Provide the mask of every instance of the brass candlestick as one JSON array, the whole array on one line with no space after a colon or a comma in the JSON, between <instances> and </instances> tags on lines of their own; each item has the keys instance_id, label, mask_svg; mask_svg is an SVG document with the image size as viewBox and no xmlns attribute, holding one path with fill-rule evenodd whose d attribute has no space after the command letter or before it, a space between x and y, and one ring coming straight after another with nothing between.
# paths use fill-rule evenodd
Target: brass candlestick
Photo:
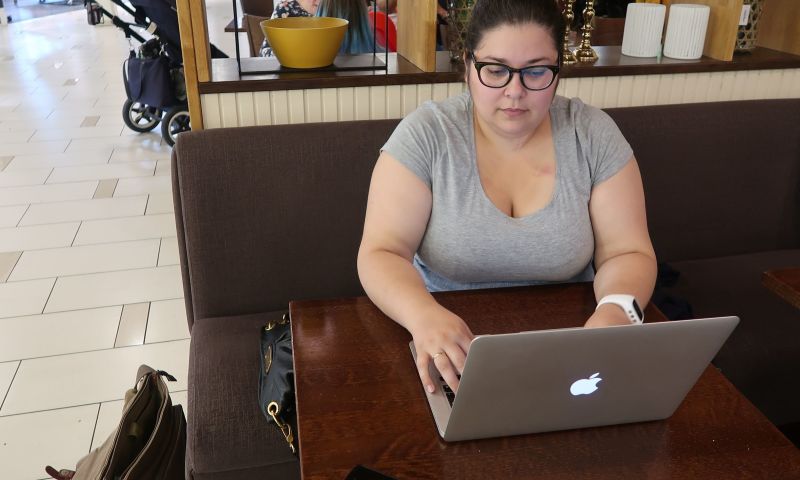
<instances>
[{"instance_id":1,"label":"brass candlestick","mask_svg":"<svg viewBox=\"0 0 800 480\"><path fill-rule=\"evenodd\" d=\"M581 34L582 38L579 48L575 52L575 56L579 62L595 62L598 58L597 54L591 46L591 33L593 29L591 24L595 15L594 4L594 0L587 0L585 9L583 11L583 25Z\"/></svg>"},{"instance_id":2,"label":"brass candlestick","mask_svg":"<svg viewBox=\"0 0 800 480\"><path fill-rule=\"evenodd\" d=\"M564 37L564 42L562 52L562 64L572 64L577 61L576 57L570 49L569 49L571 26L574 19L573 6L575 0L564 0L564 8L562 13L566 26Z\"/></svg>"}]
</instances>

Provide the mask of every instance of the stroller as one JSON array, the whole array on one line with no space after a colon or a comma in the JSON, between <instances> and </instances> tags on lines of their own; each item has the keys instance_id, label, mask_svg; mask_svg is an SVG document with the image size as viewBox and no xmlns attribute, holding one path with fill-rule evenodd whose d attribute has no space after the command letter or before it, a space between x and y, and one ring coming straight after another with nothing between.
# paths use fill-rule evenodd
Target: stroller
<instances>
[{"instance_id":1,"label":"stroller","mask_svg":"<svg viewBox=\"0 0 800 480\"><path fill-rule=\"evenodd\" d=\"M131 47L130 56L123 62L123 76L127 98L122 108L123 121L128 128L140 133L152 131L160 122L162 137L170 146L174 145L178 134L191 130L183 68L177 12L174 0L129 0L130 6L122 0L107 0L132 15L134 23L126 22L111 13L95 0L84 0L89 24L96 25L103 22L103 16L108 17L114 25L122 30L128 40L132 38L141 43L137 48ZM211 45L211 58L228 58L222 51ZM133 28L149 32L153 37L147 40Z\"/></svg>"}]
</instances>

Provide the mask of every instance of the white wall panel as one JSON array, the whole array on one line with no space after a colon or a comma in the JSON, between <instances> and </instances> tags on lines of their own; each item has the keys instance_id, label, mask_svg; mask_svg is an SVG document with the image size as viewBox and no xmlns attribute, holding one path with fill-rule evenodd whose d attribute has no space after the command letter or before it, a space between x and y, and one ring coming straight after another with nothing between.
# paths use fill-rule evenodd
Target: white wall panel
<instances>
[{"instance_id":1,"label":"white wall panel","mask_svg":"<svg viewBox=\"0 0 800 480\"><path fill-rule=\"evenodd\" d=\"M254 97L254 105L256 121L256 125L272 125L272 120L270 98L270 92L255 92Z\"/></svg>"},{"instance_id":2,"label":"white wall panel","mask_svg":"<svg viewBox=\"0 0 800 480\"><path fill-rule=\"evenodd\" d=\"M207 94L205 95L201 95L201 107L203 114L203 124L206 129L221 127L221 117L219 111L219 94Z\"/></svg>"},{"instance_id":3,"label":"white wall panel","mask_svg":"<svg viewBox=\"0 0 800 480\"><path fill-rule=\"evenodd\" d=\"M338 118L339 121L346 121L355 120L355 95L353 87L344 87L338 89L339 113Z\"/></svg>"},{"instance_id":4,"label":"white wall panel","mask_svg":"<svg viewBox=\"0 0 800 480\"><path fill-rule=\"evenodd\" d=\"M255 105L253 92L241 92L236 94L236 102L238 125L236 126L252 126L256 125L255 116Z\"/></svg>"},{"instance_id":5,"label":"white wall panel","mask_svg":"<svg viewBox=\"0 0 800 480\"><path fill-rule=\"evenodd\" d=\"M304 102L305 96L303 90L289 90L287 99L289 111L289 123L292 124L306 123Z\"/></svg>"},{"instance_id":6,"label":"white wall panel","mask_svg":"<svg viewBox=\"0 0 800 480\"><path fill-rule=\"evenodd\" d=\"M386 86L386 118L400 118L403 116L402 99L402 88L398 85Z\"/></svg>"},{"instance_id":7,"label":"white wall panel","mask_svg":"<svg viewBox=\"0 0 800 480\"><path fill-rule=\"evenodd\" d=\"M383 119L387 118L386 113L386 86L374 86L369 89L370 97L370 114L368 119Z\"/></svg>"},{"instance_id":8,"label":"white wall panel","mask_svg":"<svg viewBox=\"0 0 800 480\"><path fill-rule=\"evenodd\" d=\"M338 114L339 110L338 105L338 96L337 89L333 88L321 89L323 120L324 122L333 122L338 121Z\"/></svg>"},{"instance_id":9,"label":"white wall panel","mask_svg":"<svg viewBox=\"0 0 800 480\"><path fill-rule=\"evenodd\" d=\"M403 117L414 111L417 107L418 104L417 87L416 85L403 85L401 88L401 96Z\"/></svg>"},{"instance_id":10,"label":"white wall panel","mask_svg":"<svg viewBox=\"0 0 800 480\"><path fill-rule=\"evenodd\" d=\"M288 95L287 91L270 91L271 111L273 124L285 124L289 123Z\"/></svg>"},{"instance_id":11,"label":"white wall panel","mask_svg":"<svg viewBox=\"0 0 800 480\"><path fill-rule=\"evenodd\" d=\"M322 89L307 89L309 90L304 90L305 114L306 121L310 123L320 122L323 120L322 109Z\"/></svg>"},{"instance_id":12,"label":"white wall panel","mask_svg":"<svg viewBox=\"0 0 800 480\"><path fill-rule=\"evenodd\" d=\"M200 95L205 128L236 126L260 125L365 119L400 118L410 113L427 100L442 99L460 94L466 88L465 84L456 82L446 84L358 87L262 92L252 92ZM776 98L800 98L800 69L778 69L774 70L762 70L684 74L607 77L569 78L560 81L557 93L567 97L580 97L585 103L603 108L662 104Z\"/></svg>"},{"instance_id":13,"label":"white wall panel","mask_svg":"<svg viewBox=\"0 0 800 480\"><path fill-rule=\"evenodd\" d=\"M221 117L221 123L223 127L233 127L238 126L238 118L236 104L236 93L224 93L219 95L219 101Z\"/></svg>"},{"instance_id":14,"label":"white wall panel","mask_svg":"<svg viewBox=\"0 0 800 480\"><path fill-rule=\"evenodd\" d=\"M368 120L370 117L370 87L354 87L354 104L355 120Z\"/></svg>"}]
</instances>

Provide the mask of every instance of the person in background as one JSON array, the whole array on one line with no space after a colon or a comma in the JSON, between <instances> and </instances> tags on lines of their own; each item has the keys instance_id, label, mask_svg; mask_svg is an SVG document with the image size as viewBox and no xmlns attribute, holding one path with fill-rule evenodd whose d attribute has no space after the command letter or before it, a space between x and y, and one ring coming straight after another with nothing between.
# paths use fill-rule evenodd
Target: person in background
<instances>
[{"instance_id":1,"label":"person in background","mask_svg":"<svg viewBox=\"0 0 800 480\"><path fill-rule=\"evenodd\" d=\"M319 0L278 0L275 4L271 18L304 17L313 16L317 11L319 4ZM271 56L271 50L265 37L259 52L262 57Z\"/></svg>"},{"instance_id":2,"label":"person in background","mask_svg":"<svg viewBox=\"0 0 800 480\"><path fill-rule=\"evenodd\" d=\"M439 304L429 292L570 282L592 281L599 306L585 323L586 328L631 324L621 305L601 301L610 295L621 295L632 304L646 305L652 294L656 277L656 259L647 227L644 194L639 169L630 146L608 114L575 98L556 96L565 28L561 14L554 0L476 0L467 31L464 54L466 93L438 102L427 102L404 118L383 147L373 171L362 238L357 261L360 280L370 299L388 316L410 332L417 352L417 371L427 391L434 392L430 363L455 391L474 335L463 319Z\"/></svg>"},{"instance_id":3,"label":"person in background","mask_svg":"<svg viewBox=\"0 0 800 480\"><path fill-rule=\"evenodd\" d=\"M340 53L351 55L365 53L372 53L374 49L374 43L373 34L368 15L366 2L362 0L320 0L316 15L319 16L341 18L349 21L348 28L340 48Z\"/></svg>"}]
</instances>

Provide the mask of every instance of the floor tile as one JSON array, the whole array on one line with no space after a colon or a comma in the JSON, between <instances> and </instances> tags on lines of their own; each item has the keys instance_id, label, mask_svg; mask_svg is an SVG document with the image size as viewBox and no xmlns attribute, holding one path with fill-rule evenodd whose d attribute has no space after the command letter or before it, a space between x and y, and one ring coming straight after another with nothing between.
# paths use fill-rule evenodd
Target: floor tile
<instances>
[{"instance_id":1,"label":"floor tile","mask_svg":"<svg viewBox=\"0 0 800 480\"><path fill-rule=\"evenodd\" d=\"M120 147L135 148L139 147L150 150L154 152L164 152L169 151L170 147L161 144L161 134L151 133L134 136L125 136L101 138L81 139L72 140L69 144L69 147L61 151L71 152L87 150L94 150L111 147ZM38 145L45 142L41 142L29 145ZM0 153L4 153L1 149Z\"/></svg>"},{"instance_id":2,"label":"floor tile","mask_svg":"<svg viewBox=\"0 0 800 480\"><path fill-rule=\"evenodd\" d=\"M172 189L171 178L167 176L153 176L134 178L121 178L113 195L118 197L121 196L138 195L156 193L167 193L171 195Z\"/></svg>"},{"instance_id":3,"label":"floor tile","mask_svg":"<svg viewBox=\"0 0 800 480\"><path fill-rule=\"evenodd\" d=\"M76 222L64 223L24 227L6 228L0 229L0 252L31 250L35 250L47 248L65 247L71 245L80 224Z\"/></svg>"},{"instance_id":4,"label":"floor tile","mask_svg":"<svg viewBox=\"0 0 800 480\"><path fill-rule=\"evenodd\" d=\"M170 158L165 160L158 160L155 175L158 176L164 175L171 176L171 162Z\"/></svg>"},{"instance_id":5,"label":"floor tile","mask_svg":"<svg viewBox=\"0 0 800 480\"><path fill-rule=\"evenodd\" d=\"M138 345L142 345L144 342L150 302L124 305L114 345L114 347L121 347Z\"/></svg>"},{"instance_id":6,"label":"floor tile","mask_svg":"<svg viewBox=\"0 0 800 480\"><path fill-rule=\"evenodd\" d=\"M155 194L150 194L148 204L147 203L146 215L158 214L174 212L173 198L172 193L157 193Z\"/></svg>"},{"instance_id":7,"label":"floor tile","mask_svg":"<svg viewBox=\"0 0 800 480\"><path fill-rule=\"evenodd\" d=\"M118 137L121 132L121 128L115 126L91 127L79 127L72 128L45 128L37 129L36 133L27 141L32 142L89 138L112 137Z\"/></svg>"},{"instance_id":8,"label":"floor tile","mask_svg":"<svg viewBox=\"0 0 800 480\"><path fill-rule=\"evenodd\" d=\"M0 206L0 228L11 227L16 226L28 208L28 205L19 205L17 206L8 206L6 207Z\"/></svg>"},{"instance_id":9,"label":"floor tile","mask_svg":"<svg viewBox=\"0 0 800 480\"><path fill-rule=\"evenodd\" d=\"M0 252L0 283L6 282L18 261L23 251L9 251L7 252Z\"/></svg>"},{"instance_id":10,"label":"floor tile","mask_svg":"<svg viewBox=\"0 0 800 480\"><path fill-rule=\"evenodd\" d=\"M179 255L177 239L175 236L171 238L162 238L160 248L158 259L158 266L177 265L179 264Z\"/></svg>"},{"instance_id":11,"label":"floor tile","mask_svg":"<svg viewBox=\"0 0 800 480\"><path fill-rule=\"evenodd\" d=\"M17 370L20 362L16 361L0 363L0 406L2 405Z\"/></svg>"},{"instance_id":12,"label":"floor tile","mask_svg":"<svg viewBox=\"0 0 800 480\"><path fill-rule=\"evenodd\" d=\"M189 338L189 332L184 299L172 299L174 300L155 301L150 304L150 308L145 339L145 343L161 342Z\"/></svg>"},{"instance_id":13,"label":"floor tile","mask_svg":"<svg viewBox=\"0 0 800 480\"><path fill-rule=\"evenodd\" d=\"M92 449L99 447L111 434L115 432L121 419L124 405L124 400L116 400L118 401L105 402L101 403L93 440ZM185 416L187 405L187 390L175 391L171 388L174 382L166 382L170 392L170 396L173 406L180 405L183 407Z\"/></svg>"},{"instance_id":14,"label":"floor tile","mask_svg":"<svg viewBox=\"0 0 800 480\"><path fill-rule=\"evenodd\" d=\"M113 306L103 308L15 317L0 319L0 362L105 349L113 348L123 307Z\"/></svg>"},{"instance_id":15,"label":"floor tile","mask_svg":"<svg viewBox=\"0 0 800 480\"><path fill-rule=\"evenodd\" d=\"M13 187L0 188L0 205L9 205L32 204L84 199L90 199L92 196L97 186L97 181L89 181L85 182L78 182L53 185L40 185Z\"/></svg>"},{"instance_id":16,"label":"floor tile","mask_svg":"<svg viewBox=\"0 0 800 480\"><path fill-rule=\"evenodd\" d=\"M113 271L127 270L148 267L153 267L157 265L160 243L157 239L126 242L25 251L22 255L8 280L15 281Z\"/></svg>"},{"instance_id":17,"label":"floor tile","mask_svg":"<svg viewBox=\"0 0 800 480\"><path fill-rule=\"evenodd\" d=\"M5 171L7 172L31 168L60 167L86 165L107 164L114 148L102 148L97 150L68 153L41 154L23 155L16 155L8 166Z\"/></svg>"},{"instance_id":18,"label":"floor tile","mask_svg":"<svg viewBox=\"0 0 800 480\"><path fill-rule=\"evenodd\" d=\"M118 179L105 179L99 181L97 188L92 198L96 199L105 198L112 198L117 187Z\"/></svg>"},{"instance_id":19,"label":"floor tile","mask_svg":"<svg viewBox=\"0 0 800 480\"><path fill-rule=\"evenodd\" d=\"M169 160L171 156L171 150L157 151L139 148L130 148L116 147L108 163L132 162L136 162L144 160L157 160L155 161Z\"/></svg>"},{"instance_id":20,"label":"floor tile","mask_svg":"<svg viewBox=\"0 0 800 480\"><path fill-rule=\"evenodd\" d=\"M169 342L48 357L22 361L5 402L0 412L1 416L122 399L126 390L133 385L138 367L144 363L156 369L167 370L179 380L171 385L178 390L187 389L189 340ZM51 393L58 392L58 396Z\"/></svg>"},{"instance_id":21,"label":"floor tile","mask_svg":"<svg viewBox=\"0 0 800 480\"><path fill-rule=\"evenodd\" d=\"M50 312L143 302L179 298L183 297L182 284L179 267L175 266L150 268L65 277L58 279L44 311ZM0 290L6 284L0 284Z\"/></svg>"},{"instance_id":22,"label":"floor tile","mask_svg":"<svg viewBox=\"0 0 800 480\"><path fill-rule=\"evenodd\" d=\"M53 287L55 279L43 279L39 280L16 282L8 282L0 284L0 318L37 314L42 313L43 309Z\"/></svg>"},{"instance_id":23,"label":"floor tile","mask_svg":"<svg viewBox=\"0 0 800 480\"><path fill-rule=\"evenodd\" d=\"M94 404L7 417L0 417L0 465L3 465L3 477L10 479L36 479L47 478L43 468L49 464L57 468L74 468L77 460L88 454L99 406Z\"/></svg>"},{"instance_id":24,"label":"floor tile","mask_svg":"<svg viewBox=\"0 0 800 480\"><path fill-rule=\"evenodd\" d=\"M82 222L73 245L105 243L153 238L176 237L176 227L174 215L170 214L161 214L159 215L152 215L110 219L106 220L95 220Z\"/></svg>"},{"instance_id":25,"label":"floor tile","mask_svg":"<svg viewBox=\"0 0 800 480\"><path fill-rule=\"evenodd\" d=\"M104 199L95 199L31 205L19 225L32 225L49 223L66 222L78 220L89 220L103 218L112 218L143 215L148 197L128 197Z\"/></svg>"},{"instance_id":26,"label":"floor tile","mask_svg":"<svg viewBox=\"0 0 800 480\"><path fill-rule=\"evenodd\" d=\"M0 143L0 155L12 155L35 154L57 153L65 151L70 141L48 141L46 142L24 143L9 143L4 142Z\"/></svg>"},{"instance_id":27,"label":"floor tile","mask_svg":"<svg viewBox=\"0 0 800 480\"><path fill-rule=\"evenodd\" d=\"M17 143L22 142L28 142L34 134L34 129L29 129L27 130L20 130L12 132L5 131L0 131L0 143L7 143L13 142Z\"/></svg>"},{"instance_id":28,"label":"floor tile","mask_svg":"<svg viewBox=\"0 0 800 480\"><path fill-rule=\"evenodd\" d=\"M139 162L129 162L117 164L94 165L67 167L55 168L47 181L48 184L117 178L153 176L155 171L156 161L141 161Z\"/></svg>"},{"instance_id":29,"label":"floor tile","mask_svg":"<svg viewBox=\"0 0 800 480\"><path fill-rule=\"evenodd\" d=\"M81 123L80 127L96 127L100 118L100 116L86 116Z\"/></svg>"},{"instance_id":30,"label":"floor tile","mask_svg":"<svg viewBox=\"0 0 800 480\"><path fill-rule=\"evenodd\" d=\"M0 187L22 186L35 185L41 185L45 183L45 181L52 171L51 167L50 168L34 169L14 171L0 172Z\"/></svg>"}]
</instances>

